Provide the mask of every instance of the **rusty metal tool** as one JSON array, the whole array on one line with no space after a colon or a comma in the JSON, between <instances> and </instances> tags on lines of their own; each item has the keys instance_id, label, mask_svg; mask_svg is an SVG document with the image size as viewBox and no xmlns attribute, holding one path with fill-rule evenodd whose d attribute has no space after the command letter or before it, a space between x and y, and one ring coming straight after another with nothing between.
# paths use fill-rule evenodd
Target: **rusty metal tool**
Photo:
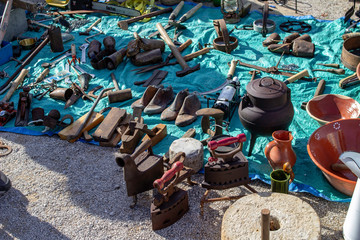
<instances>
[{"instance_id":1,"label":"rusty metal tool","mask_svg":"<svg viewBox=\"0 0 360 240\"><path fill-rule=\"evenodd\" d=\"M175 21L176 16L177 16L184 4L184 3L182 0L174 10L170 16L169 19L168 23L164 28L165 30L172 27L173 26L177 27L181 27L182 25L180 24L184 22L187 20L193 15L195 14L197 10L201 8L203 4L201 3L198 4L187 12L177 21ZM160 34L160 31L156 31L148 36L150 38L154 37Z\"/></svg>"},{"instance_id":2,"label":"rusty metal tool","mask_svg":"<svg viewBox=\"0 0 360 240\"><path fill-rule=\"evenodd\" d=\"M83 32L79 32L79 35L89 35L90 32L93 28L94 27L100 23L101 22L101 18L98 19L90 26Z\"/></svg>"},{"instance_id":3,"label":"rusty metal tool","mask_svg":"<svg viewBox=\"0 0 360 240\"><path fill-rule=\"evenodd\" d=\"M127 89L121 90L120 89L115 76L114 73L111 73L111 77L114 85L115 87L115 91L108 92L107 94L109 102L109 103L113 103L120 102L128 100L132 98L132 94L131 89Z\"/></svg>"},{"instance_id":4,"label":"rusty metal tool","mask_svg":"<svg viewBox=\"0 0 360 240\"><path fill-rule=\"evenodd\" d=\"M64 52L60 57L56 59L51 62L46 62L41 64L42 67L45 68L53 68L57 63L61 61L67 57L71 56L71 53L69 52Z\"/></svg>"},{"instance_id":5,"label":"rusty metal tool","mask_svg":"<svg viewBox=\"0 0 360 240\"><path fill-rule=\"evenodd\" d=\"M169 8L167 8L159 10L146 14L139 16L124 20L118 22L118 26L122 29L124 30L128 30L129 23L130 24L136 22L137 22L144 19L144 18L148 18L160 15L166 13L170 12L173 10L170 6Z\"/></svg>"},{"instance_id":6,"label":"rusty metal tool","mask_svg":"<svg viewBox=\"0 0 360 240\"><path fill-rule=\"evenodd\" d=\"M319 71L332 73L336 74L341 75L345 74L345 69L344 69L338 68L340 69L315 69L311 70L314 72L315 71Z\"/></svg>"},{"instance_id":7,"label":"rusty metal tool","mask_svg":"<svg viewBox=\"0 0 360 240\"><path fill-rule=\"evenodd\" d=\"M109 88L104 88L100 93L98 97L94 103L92 107L87 114L85 119L81 125L76 132L72 135L68 135L66 140L70 141L71 140L76 138L80 135L84 128L87 124L90 119L93 112L95 108L99 101L100 101L101 97L104 93L105 92L109 90Z\"/></svg>"},{"instance_id":8,"label":"rusty metal tool","mask_svg":"<svg viewBox=\"0 0 360 240\"><path fill-rule=\"evenodd\" d=\"M183 70L176 72L176 76L178 77L182 77L186 75L196 71L200 69L200 64L198 64L193 67L189 67L179 51L174 44L168 35L166 31L161 24L162 23L157 23L156 26L160 33L162 37L171 50L177 60L181 66Z\"/></svg>"},{"instance_id":9,"label":"rusty metal tool","mask_svg":"<svg viewBox=\"0 0 360 240\"><path fill-rule=\"evenodd\" d=\"M162 63L156 65L144 67L138 68L131 70L132 71L138 71L137 74L146 72L157 69L162 67L167 66L167 65L171 59L175 58L174 57L173 53L170 53ZM179 51L180 52L184 51L187 47L191 45L192 41L193 40L189 39L184 43L182 44L177 48Z\"/></svg>"},{"instance_id":10,"label":"rusty metal tool","mask_svg":"<svg viewBox=\"0 0 360 240\"><path fill-rule=\"evenodd\" d=\"M315 97L322 94L324 90L325 86L325 80L321 79L318 84L318 85L314 94L314 98ZM301 109L306 110L306 108L307 102L303 102L301 105Z\"/></svg>"},{"instance_id":11,"label":"rusty metal tool","mask_svg":"<svg viewBox=\"0 0 360 240\"><path fill-rule=\"evenodd\" d=\"M152 226L153 230L157 230L162 229L171 225L178 221L189 210L189 206L188 195L187 191L181 189L176 186L180 173L184 166L182 161L176 161L172 166L160 179L155 180L153 184L158 193L155 195L151 205L151 212ZM182 151L182 158L185 159L185 155Z\"/></svg>"}]
</instances>

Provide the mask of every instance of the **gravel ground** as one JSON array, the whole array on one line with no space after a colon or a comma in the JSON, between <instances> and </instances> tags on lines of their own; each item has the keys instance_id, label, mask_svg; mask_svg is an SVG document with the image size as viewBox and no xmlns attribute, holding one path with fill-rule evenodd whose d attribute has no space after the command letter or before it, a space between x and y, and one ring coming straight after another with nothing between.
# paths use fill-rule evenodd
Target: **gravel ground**
<instances>
[{"instance_id":1,"label":"gravel ground","mask_svg":"<svg viewBox=\"0 0 360 240\"><path fill-rule=\"evenodd\" d=\"M30 136L1 132L0 138L4 143L11 146L13 150L11 154L1 158L0 169L12 180L13 188L0 199L0 239L4 240L11 239L220 239L222 216L232 202L219 202L206 205L204 217L200 216L200 199L205 190L198 185L190 188L186 185L180 186L189 191L190 211L177 223L165 229L154 232L151 227L150 212L151 192L140 194L138 204L135 209L130 209L131 198L127 197L125 184L123 178L123 171L116 164L114 160L115 148L105 148L78 142L71 144L56 137L43 137ZM321 220L323 239L342 239L342 227L349 204L345 203L329 202L306 193L291 193L309 203L315 209ZM335 19L343 16L347 9L351 7L351 2L343 0L319 1L303 0L298 2L298 8L301 15L311 15L320 19ZM241 188L235 188L230 190L212 193L212 197L219 196L233 195L249 192ZM270 192L269 186L259 181L253 181L250 185L260 192ZM277 10L286 15L295 15L293 10L277 6ZM193 179L200 183L204 177L198 173ZM291 0L287 5L291 7L295 4ZM255 4L262 5L259 1L253 0Z\"/></svg>"}]
</instances>

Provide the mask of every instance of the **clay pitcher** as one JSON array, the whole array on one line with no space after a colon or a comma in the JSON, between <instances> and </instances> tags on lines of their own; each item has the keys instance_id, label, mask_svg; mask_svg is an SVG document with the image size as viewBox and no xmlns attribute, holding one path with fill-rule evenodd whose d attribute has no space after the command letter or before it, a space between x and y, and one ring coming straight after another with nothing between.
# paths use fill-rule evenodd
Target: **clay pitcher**
<instances>
[{"instance_id":1,"label":"clay pitcher","mask_svg":"<svg viewBox=\"0 0 360 240\"><path fill-rule=\"evenodd\" d=\"M282 169L284 164L288 161L291 165L291 167L293 167L296 161L296 155L292 147L291 142L293 139L293 137L290 131L280 130L272 132L272 136L274 140L268 143L264 150L265 154L265 155L273 169Z\"/></svg>"}]
</instances>

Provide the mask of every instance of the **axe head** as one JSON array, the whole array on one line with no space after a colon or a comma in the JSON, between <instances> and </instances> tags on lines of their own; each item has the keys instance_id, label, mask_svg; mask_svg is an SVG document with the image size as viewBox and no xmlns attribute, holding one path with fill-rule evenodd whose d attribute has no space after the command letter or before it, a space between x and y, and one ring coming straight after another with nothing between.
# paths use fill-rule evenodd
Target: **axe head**
<instances>
[{"instance_id":1,"label":"axe head","mask_svg":"<svg viewBox=\"0 0 360 240\"><path fill-rule=\"evenodd\" d=\"M180 71L177 71L176 74L177 77L182 77L187 75L200 69L200 64L198 64L193 67L188 67Z\"/></svg>"}]
</instances>

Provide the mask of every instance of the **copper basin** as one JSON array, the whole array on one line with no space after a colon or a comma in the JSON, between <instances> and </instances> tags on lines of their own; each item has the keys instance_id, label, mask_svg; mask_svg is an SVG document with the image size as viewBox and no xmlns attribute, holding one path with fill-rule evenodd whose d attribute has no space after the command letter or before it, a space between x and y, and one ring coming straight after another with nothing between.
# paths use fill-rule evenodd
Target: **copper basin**
<instances>
[{"instance_id":1,"label":"copper basin","mask_svg":"<svg viewBox=\"0 0 360 240\"><path fill-rule=\"evenodd\" d=\"M307 146L307 150L310 157L317 167L319 167L331 185L339 191L349 196L351 196L354 190L357 178L350 170L342 170L334 171L331 166L336 163L341 164L339 157L343 152L348 151L360 152L360 119L341 119L329 123L318 128L309 138Z\"/></svg>"},{"instance_id":2,"label":"copper basin","mask_svg":"<svg viewBox=\"0 0 360 240\"><path fill-rule=\"evenodd\" d=\"M335 94L326 94L320 95L315 97L309 101L306 107L307 113L314 119L319 122L320 125L323 125L332 121L343 119L358 118L360 114L360 104L352 98L346 96Z\"/></svg>"}]
</instances>

